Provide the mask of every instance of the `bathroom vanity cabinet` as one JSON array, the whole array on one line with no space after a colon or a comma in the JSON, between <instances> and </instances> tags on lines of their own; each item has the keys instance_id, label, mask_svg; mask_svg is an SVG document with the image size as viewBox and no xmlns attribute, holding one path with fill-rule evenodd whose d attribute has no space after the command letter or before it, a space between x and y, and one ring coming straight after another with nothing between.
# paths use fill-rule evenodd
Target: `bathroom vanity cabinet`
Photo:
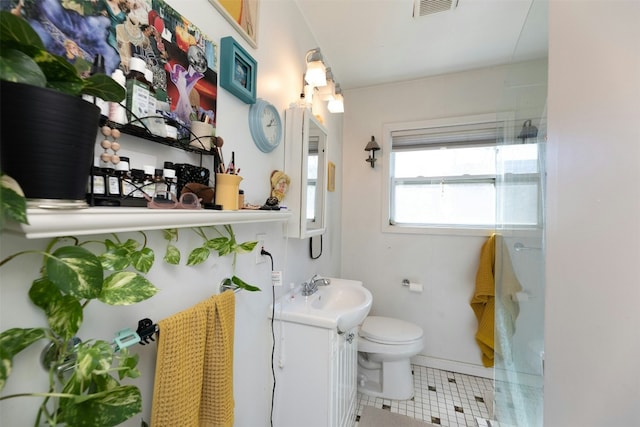
<instances>
[{"instance_id":1,"label":"bathroom vanity cabinet","mask_svg":"<svg viewBox=\"0 0 640 427\"><path fill-rule=\"evenodd\" d=\"M280 320L274 320L277 333L275 358L276 384L274 418L274 425L281 427L349 427L354 425L356 413L357 371L357 327L341 335L334 329L318 327Z\"/></svg>"}]
</instances>

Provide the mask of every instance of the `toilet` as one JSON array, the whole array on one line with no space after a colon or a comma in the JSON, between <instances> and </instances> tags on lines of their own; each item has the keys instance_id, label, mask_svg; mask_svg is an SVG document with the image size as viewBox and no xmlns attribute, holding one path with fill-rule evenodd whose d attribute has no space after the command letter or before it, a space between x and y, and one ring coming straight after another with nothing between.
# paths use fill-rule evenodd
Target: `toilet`
<instances>
[{"instance_id":1,"label":"toilet","mask_svg":"<svg viewBox=\"0 0 640 427\"><path fill-rule=\"evenodd\" d=\"M378 316L368 316L360 327L358 341L358 391L367 395L389 399L400 400L412 399L414 393L414 386L410 358L420 352L423 348L423 330L418 326L409 322L393 318Z\"/></svg>"}]
</instances>

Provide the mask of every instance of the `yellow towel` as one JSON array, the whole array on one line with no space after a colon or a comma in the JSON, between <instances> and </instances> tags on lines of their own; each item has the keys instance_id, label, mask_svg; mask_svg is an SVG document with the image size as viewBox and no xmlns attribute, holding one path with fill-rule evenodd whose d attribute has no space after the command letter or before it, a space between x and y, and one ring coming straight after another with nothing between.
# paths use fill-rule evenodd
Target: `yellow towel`
<instances>
[{"instance_id":1,"label":"yellow towel","mask_svg":"<svg viewBox=\"0 0 640 427\"><path fill-rule=\"evenodd\" d=\"M475 290L472 298L470 304L478 321L478 328L475 337L482 353L482 362L485 367L489 367L493 366L494 352L494 319L495 297L494 267L495 265L495 239L496 235L492 234L488 240L482 245L479 265L476 273Z\"/></svg>"},{"instance_id":2,"label":"yellow towel","mask_svg":"<svg viewBox=\"0 0 640 427\"><path fill-rule=\"evenodd\" d=\"M504 311L506 316L502 316L506 333L512 335L515 329L515 322L519 311L519 307L513 296L520 291L521 287L513 271L508 250L503 244L502 237L493 233L481 248L479 265L476 275L475 291L470 303L478 322L478 327L475 337L477 343L482 353L482 362L485 367L490 367L494 365L494 355L497 351L500 355L500 345L496 345L494 338L496 283L500 285L499 294L500 309ZM496 250L500 251L496 258Z\"/></svg>"},{"instance_id":3,"label":"yellow towel","mask_svg":"<svg viewBox=\"0 0 640 427\"><path fill-rule=\"evenodd\" d=\"M159 334L151 419L151 427L224 427L233 425L234 415L233 380L233 348L235 305L235 293L229 291L214 296L184 311L158 322Z\"/></svg>"}]
</instances>

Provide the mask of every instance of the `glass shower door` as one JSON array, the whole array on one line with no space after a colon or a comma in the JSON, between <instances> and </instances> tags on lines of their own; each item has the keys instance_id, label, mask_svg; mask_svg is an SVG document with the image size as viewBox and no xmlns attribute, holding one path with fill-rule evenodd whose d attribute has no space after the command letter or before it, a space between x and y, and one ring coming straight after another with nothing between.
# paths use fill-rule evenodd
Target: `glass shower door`
<instances>
[{"instance_id":1,"label":"glass shower door","mask_svg":"<svg viewBox=\"0 0 640 427\"><path fill-rule=\"evenodd\" d=\"M494 397L492 418L501 427L543 427L544 316L544 261L546 141L546 114L547 84L546 59L523 67L518 49L534 37L547 37L547 0L533 0L516 49L513 54L513 63L506 79L500 109L514 112L511 135L506 138L497 155L498 172L496 181L497 197L497 233L502 237L500 246L496 245L496 269L495 273L496 301L495 328L496 352L494 371Z\"/></svg>"}]
</instances>

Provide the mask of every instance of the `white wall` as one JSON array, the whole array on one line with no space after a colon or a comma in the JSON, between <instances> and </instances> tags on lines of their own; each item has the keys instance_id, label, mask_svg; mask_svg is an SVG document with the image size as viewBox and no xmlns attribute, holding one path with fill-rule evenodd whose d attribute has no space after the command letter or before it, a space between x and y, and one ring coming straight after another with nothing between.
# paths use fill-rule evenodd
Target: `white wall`
<instances>
[{"instance_id":1,"label":"white wall","mask_svg":"<svg viewBox=\"0 0 640 427\"><path fill-rule=\"evenodd\" d=\"M555 0L550 2L549 103L549 155L546 299L544 426L549 427L582 426L638 426L637 408L640 401L640 309L640 272L638 268L640 257L640 49L640 4L636 1L605 1L571 2Z\"/></svg>"},{"instance_id":2,"label":"white wall","mask_svg":"<svg viewBox=\"0 0 640 427\"><path fill-rule=\"evenodd\" d=\"M535 61L511 66L493 67L406 82L345 91L345 100L343 179L343 242L342 277L361 279L374 295L372 313L400 318L417 324L424 329L424 349L416 362L472 374L490 376L492 371L482 367L480 353L474 339L477 323L469 304L473 292L480 248L490 231L483 235L456 235L398 234L381 232L381 206L383 182L382 165L389 153L382 150L377 153L380 158L373 170L365 160L367 153L363 150L372 135L382 143L382 128L384 124L516 110L531 114L534 110L539 118L546 95L546 61ZM411 293L400 284L403 278L425 285L423 294ZM505 92L505 86L522 88Z\"/></svg>"},{"instance_id":3,"label":"white wall","mask_svg":"<svg viewBox=\"0 0 640 427\"><path fill-rule=\"evenodd\" d=\"M275 104L284 118L284 109L300 95L305 52L317 46L294 3L289 1L262 0L259 20L258 49L252 49L207 0L169 0L169 4L215 41L230 34L258 61L257 95ZM238 257L237 275L261 287L261 293L239 292L236 303L234 380L237 427L265 426L269 424L272 385L271 372L271 334L267 313L272 299L269 263L256 265L254 254ZM151 299L135 306L112 308L93 301L86 310L85 322L79 333L82 338L112 339L115 332L126 327L136 328L138 320L147 317L157 321L185 309L217 292L219 281L231 273L230 260L213 258L203 265L195 267L169 266L162 262L165 244L160 232L147 232L151 246L156 251L156 262L148 277L161 291ZM328 231L324 239L324 252L320 260L310 260L307 240L285 239L279 223L234 226L239 241L254 240L256 233L267 233L266 248L273 256L276 269L284 270L284 283L300 283L315 273L334 275L339 274L341 227L340 220L341 204L340 197L341 177L337 178L336 191L328 196ZM242 185L249 203L264 203L269 193L269 177L273 169L282 169L284 162L283 144L267 155L259 151L252 141L247 124L249 106L219 87L217 133L225 139L224 151L227 156L234 150L244 179ZM0 330L16 327L44 326L45 321L41 312L29 303L27 292L41 262L38 256L26 256L2 267L0 279ZM2 395L26 391L46 390L46 372L39 367L39 349L28 350L18 361ZM182 152L153 143L123 136L120 154L135 157L134 168L150 162L160 165L165 160L198 162ZM143 413L123 425L139 426L141 416L149 420L155 362L155 344L134 347L141 358L139 366L143 376L134 382L143 392ZM0 401L0 418L9 425L31 425L35 418L36 398L22 398ZM329 131L329 160L341 167L342 116L328 114L323 105L316 104L313 112L322 116ZM0 259L20 248L44 248L48 241L27 241L20 237L2 234ZM178 244L184 254L201 242L190 230L182 230ZM120 236L138 238L137 234Z\"/></svg>"}]
</instances>

